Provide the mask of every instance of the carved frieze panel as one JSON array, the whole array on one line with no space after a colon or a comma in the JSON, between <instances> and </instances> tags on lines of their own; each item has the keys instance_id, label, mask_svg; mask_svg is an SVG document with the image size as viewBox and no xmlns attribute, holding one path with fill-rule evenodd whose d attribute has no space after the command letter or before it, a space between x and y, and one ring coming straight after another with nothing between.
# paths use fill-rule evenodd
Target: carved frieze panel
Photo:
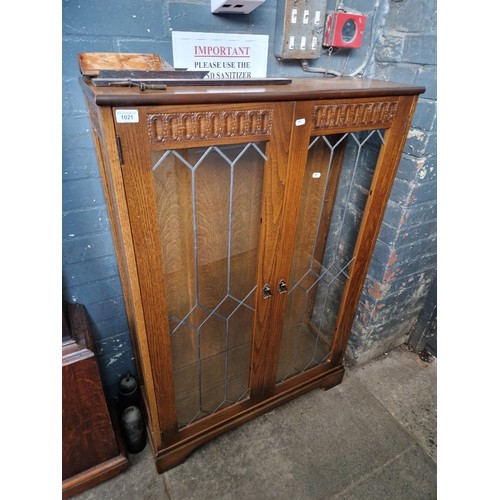
<instances>
[{"instance_id":1,"label":"carved frieze panel","mask_svg":"<svg viewBox=\"0 0 500 500\"><path fill-rule=\"evenodd\" d=\"M313 129L325 129L351 127L370 126L378 127L389 126L394 118L398 104L397 101L380 101L378 102L352 103L341 103L318 105L314 107L313 122Z\"/></svg>"},{"instance_id":2,"label":"carved frieze panel","mask_svg":"<svg viewBox=\"0 0 500 500\"><path fill-rule=\"evenodd\" d=\"M250 136L260 138L268 138L271 132L272 124L272 109L253 109L249 110L237 110L169 113L152 113L147 115L147 123L149 142L153 144L171 141L204 140Z\"/></svg>"}]
</instances>

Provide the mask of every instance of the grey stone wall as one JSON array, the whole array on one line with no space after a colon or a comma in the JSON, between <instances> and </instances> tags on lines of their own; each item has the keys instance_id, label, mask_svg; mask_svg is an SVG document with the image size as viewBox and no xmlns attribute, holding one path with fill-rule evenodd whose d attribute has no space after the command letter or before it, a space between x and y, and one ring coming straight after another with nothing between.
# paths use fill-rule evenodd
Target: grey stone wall
<instances>
[{"instance_id":1,"label":"grey stone wall","mask_svg":"<svg viewBox=\"0 0 500 500\"><path fill-rule=\"evenodd\" d=\"M347 353L347 357L354 363L363 363L408 340L410 334L426 301L429 289L436 277L437 203L437 112L436 77L436 0L403 0L386 2L387 12L375 50L374 58L366 72L366 77L418 84L426 87L426 92L420 97L399 168L360 302Z\"/></svg>"},{"instance_id":2,"label":"grey stone wall","mask_svg":"<svg viewBox=\"0 0 500 500\"><path fill-rule=\"evenodd\" d=\"M274 56L276 0L268 0L249 15L211 15L209 0L129 0L87 1L65 0L63 4L62 63L63 88L62 217L63 294L66 300L85 304L94 330L98 358L108 396L115 396L118 380L128 372L136 373L110 228L83 98L78 84L79 72L77 56L78 52L142 52L157 53L172 63L171 31L188 31L269 34L268 76L308 77L317 75L304 73L296 61L278 61ZM405 340L422 307L436 268L436 31L435 0L352 0L344 6L369 14L363 47L355 51L343 51L330 55L325 51L321 58L310 63L312 67L340 70L347 74L362 66L361 76L426 85L427 91L420 100L371 266L351 338L348 354L352 361L362 362ZM333 10L336 2L329 0L327 10Z\"/></svg>"}]
</instances>

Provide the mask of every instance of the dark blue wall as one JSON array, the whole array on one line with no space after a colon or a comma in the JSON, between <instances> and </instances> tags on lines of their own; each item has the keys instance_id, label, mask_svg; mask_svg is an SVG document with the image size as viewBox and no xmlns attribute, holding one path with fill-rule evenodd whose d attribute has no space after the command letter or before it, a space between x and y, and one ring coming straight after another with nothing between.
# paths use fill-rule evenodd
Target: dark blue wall
<instances>
[{"instance_id":1,"label":"dark blue wall","mask_svg":"<svg viewBox=\"0 0 500 500\"><path fill-rule=\"evenodd\" d=\"M111 234L84 102L78 83L79 71L77 56L79 52L133 52L156 53L172 63L171 31L192 31L269 34L268 76L316 76L302 71L297 61L280 62L274 56L274 37L277 0L268 0L249 15L214 15L210 13L210 0L126 0L88 1L64 0L63 5L63 82L62 241L63 295L67 301L85 304L94 329L98 358L108 396L115 396L117 383L126 372L136 373ZM344 6L369 14L364 44L360 50L340 52L329 57L326 52L310 65L342 70L347 74L364 63L362 76L425 85L428 91L421 97L393 191L352 334L348 355L354 361L365 361L405 341L422 308L436 268L436 0L350 0ZM332 11L336 2L331 0L327 8Z\"/></svg>"}]
</instances>

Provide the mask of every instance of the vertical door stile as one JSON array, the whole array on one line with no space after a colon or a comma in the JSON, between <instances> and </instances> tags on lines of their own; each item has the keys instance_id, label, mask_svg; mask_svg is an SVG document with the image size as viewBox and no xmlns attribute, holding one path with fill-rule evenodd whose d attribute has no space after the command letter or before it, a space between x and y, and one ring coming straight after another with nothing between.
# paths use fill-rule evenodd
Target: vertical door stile
<instances>
[{"instance_id":1,"label":"vertical door stile","mask_svg":"<svg viewBox=\"0 0 500 500\"><path fill-rule=\"evenodd\" d=\"M269 157L266 174L262 216L263 221L262 234L259 251L259 265L257 305L258 314L255 319L251 363L250 393L253 400L261 400L274 394L281 336L287 293L279 294L279 284L281 280L287 281L290 272L300 194L307 153L307 147L311 130L312 106L307 102L287 102L276 105L273 135L268 147ZM271 299L263 299L262 290L265 284L270 285L272 295Z\"/></svg>"},{"instance_id":2,"label":"vertical door stile","mask_svg":"<svg viewBox=\"0 0 500 500\"><path fill-rule=\"evenodd\" d=\"M333 333L330 351L330 361L333 366L341 363L347 344L373 251L382 222L386 207L399 164L417 102L419 96L400 96L396 114L384 137L384 142L377 161L364 212L353 253L353 260L349 270L349 278L343 293L338 315L336 327Z\"/></svg>"},{"instance_id":3,"label":"vertical door stile","mask_svg":"<svg viewBox=\"0 0 500 500\"><path fill-rule=\"evenodd\" d=\"M164 446L177 434L177 422L174 393L170 342L164 278L160 248L158 225L156 218L156 200L147 141L146 114L143 108L139 108L139 121L135 123L116 123L116 131L121 140L123 160L122 170L132 233L134 243L140 290L152 369L152 375L162 441Z\"/></svg>"}]
</instances>

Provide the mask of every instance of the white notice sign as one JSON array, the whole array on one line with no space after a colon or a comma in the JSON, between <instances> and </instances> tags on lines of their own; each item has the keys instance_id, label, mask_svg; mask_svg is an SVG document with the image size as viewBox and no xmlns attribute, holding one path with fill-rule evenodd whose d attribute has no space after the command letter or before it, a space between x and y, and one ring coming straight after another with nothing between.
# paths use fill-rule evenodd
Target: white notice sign
<instances>
[{"instance_id":1,"label":"white notice sign","mask_svg":"<svg viewBox=\"0 0 500 500\"><path fill-rule=\"evenodd\" d=\"M180 32L172 32L173 60L175 68L185 68L189 70L205 70L210 72L205 79L234 79L267 78L268 35L225 34L214 33Z\"/></svg>"}]
</instances>

